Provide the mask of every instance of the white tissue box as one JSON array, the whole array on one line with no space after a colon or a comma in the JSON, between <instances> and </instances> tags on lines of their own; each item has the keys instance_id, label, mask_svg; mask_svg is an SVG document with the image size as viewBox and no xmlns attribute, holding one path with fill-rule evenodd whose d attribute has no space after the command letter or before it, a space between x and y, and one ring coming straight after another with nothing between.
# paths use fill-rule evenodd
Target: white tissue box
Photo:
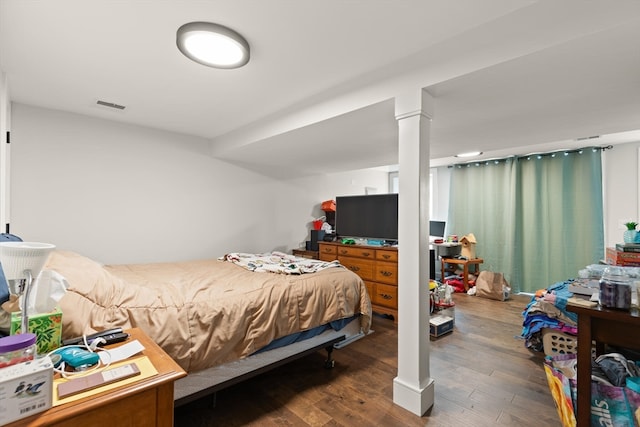
<instances>
[{"instance_id":1,"label":"white tissue box","mask_svg":"<svg viewBox=\"0 0 640 427\"><path fill-rule=\"evenodd\" d=\"M62 334L62 310L57 306L54 311L47 313L36 314L29 317L29 332L37 334L37 353L40 355L46 354L60 347ZM11 316L11 321L10 334L13 335L21 332L21 312L14 312Z\"/></svg>"}]
</instances>

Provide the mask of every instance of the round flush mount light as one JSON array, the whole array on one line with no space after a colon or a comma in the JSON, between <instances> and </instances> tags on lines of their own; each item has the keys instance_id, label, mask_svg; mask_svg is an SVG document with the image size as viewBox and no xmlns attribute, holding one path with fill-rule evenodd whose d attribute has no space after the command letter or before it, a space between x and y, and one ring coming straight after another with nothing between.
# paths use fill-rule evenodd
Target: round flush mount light
<instances>
[{"instance_id":1,"label":"round flush mount light","mask_svg":"<svg viewBox=\"0 0 640 427\"><path fill-rule=\"evenodd\" d=\"M469 152L457 154L456 153L455 157L462 158L466 158L479 156L479 155L483 154L483 153L479 151L474 151L476 152Z\"/></svg>"},{"instance_id":2,"label":"round flush mount light","mask_svg":"<svg viewBox=\"0 0 640 427\"><path fill-rule=\"evenodd\" d=\"M221 25L207 22L193 22L182 25L177 32L177 47L184 55L196 62L210 67L227 69L238 68L248 63L250 56L250 50L249 45L245 39L235 31Z\"/></svg>"}]
</instances>

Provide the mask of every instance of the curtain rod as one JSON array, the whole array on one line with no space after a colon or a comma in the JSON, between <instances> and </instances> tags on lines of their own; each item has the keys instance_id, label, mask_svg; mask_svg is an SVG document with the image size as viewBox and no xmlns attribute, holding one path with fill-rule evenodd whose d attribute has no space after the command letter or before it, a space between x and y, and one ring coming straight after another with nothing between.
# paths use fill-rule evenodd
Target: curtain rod
<instances>
[{"instance_id":1,"label":"curtain rod","mask_svg":"<svg viewBox=\"0 0 640 427\"><path fill-rule=\"evenodd\" d=\"M446 166L450 168L457 166L465 166L470 165L475 163L496 162L514 158L521 159L526 158L532 156L546 156L555 154L560 153L574 153L579 152L586 149L598 149L602 151L613 149L613 145L608 145L604 146L589 146L580 148L572 149L562 149L546 152L535 152L523 155L515 155L504 157L493 158L485 159L471 160L466 162L457 163Z\"/></svg>"}]
</instances>

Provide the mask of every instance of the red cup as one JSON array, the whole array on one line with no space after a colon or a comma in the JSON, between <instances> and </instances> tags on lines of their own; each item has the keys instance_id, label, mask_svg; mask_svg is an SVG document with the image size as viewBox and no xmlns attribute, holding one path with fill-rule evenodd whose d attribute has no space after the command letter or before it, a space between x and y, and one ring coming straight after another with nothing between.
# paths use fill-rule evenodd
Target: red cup
<instances>
[{"instance_id":1,"label":"red cup","mask_svg":"<svg viewBox=\"0 0 640 427\"><path fill-rule=\"evenodd\" d=\"M313 221L313 226L315 230L321 230L322 226L324 222L323 220L317 220Z\"/></svg>"}]
</instances>

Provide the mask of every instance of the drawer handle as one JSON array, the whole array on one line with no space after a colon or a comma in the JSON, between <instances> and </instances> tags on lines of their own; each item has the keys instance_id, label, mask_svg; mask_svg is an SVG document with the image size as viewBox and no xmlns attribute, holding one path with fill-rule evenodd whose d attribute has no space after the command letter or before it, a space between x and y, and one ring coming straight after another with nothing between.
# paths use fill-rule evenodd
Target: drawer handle
<instances>
[{"instance_id":1,"label":"drawer handle","mask_svg":"<svg viewBox=\"0 0 640 427\"><path fill-rule=\"evenodd\" d=\"M387 254L383 254L382 256L384 259L388 259L392 257L391 256Z\"/></svg>"},{"instance_id":2,"label":"drawer handle","mask_svg":"<svg viewBox=\"0 0 640 427\"><path fill-rule=\"evenodd\" d=\"M349 252L345 250L341 250L341 252L340 250L341 254L346 254Z\"/></svg>"},{"instance_id":3,"label":"drawer handle","mask_svg":"<svg viewBox=\"0 0 640 427\"><path fill-rule=\"evenodd\" d=\"M393 273L388 271L380 271L380 272L383 276L388 277L393 275Z\"/></svg>"},{"instance_id":4,"label":"drawer handle","mask_svg":"<svg viewBox=\"0 0 640 427\"><path fill-rule=\"evenodd\" d=\"M362 252L362 255L365 257L369 257L371 254L372 253L366 252Z\"/></svg>"},{"instance_id":5,"label":"drawer handle","mask_svg":"<svg viewBox=\"0 0 640 427\"><path fill-rule=\"evenodd\" d=\"M380 297L386 300L389 300L394 298L391 295L387 294L379 294Z\"/></svg>"},{"instance_id":6,"label":"drawer handle","mask_svg":"<svg viewBox=\"0 0 640 427\"><path fill-rule=\"evenodd\" d=\"M360 268L356 266L349 266L350 270L354 271L355 272L360 270Z\"/></svg>"}]
</instances>

